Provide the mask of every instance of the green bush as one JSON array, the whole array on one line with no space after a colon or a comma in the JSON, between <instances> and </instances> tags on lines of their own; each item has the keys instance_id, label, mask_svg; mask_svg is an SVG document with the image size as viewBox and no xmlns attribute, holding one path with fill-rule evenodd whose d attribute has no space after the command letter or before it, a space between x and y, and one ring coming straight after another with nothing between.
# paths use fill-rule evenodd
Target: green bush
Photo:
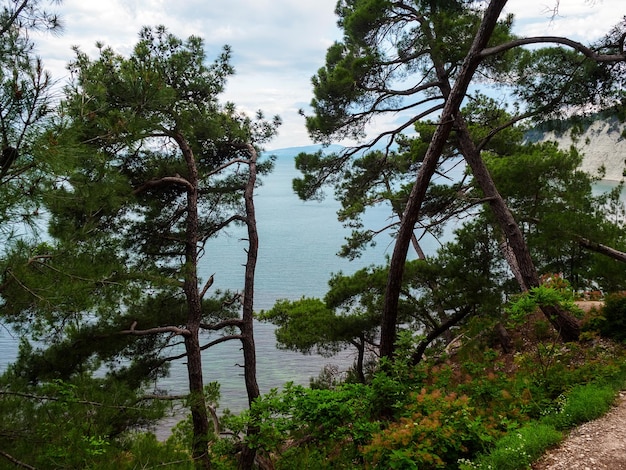
<instances>
[{"instance_id":1,"label":"green bush","mask_svg":"<svg viewBox=\"0 0 626 470\"><path fill-rule=\"evenodd\" d=\"M123 449L119 449L116 453L109 456L109 459L101 461L93 468L97 468L101 470L129 470L143 468L151 468L185 470L192 470L194 467L193 461L189 452L179 447L172 442L159 442L154 434L150 433L140 433L127 436L123 445Z\"/></svg>"},{"instance_id":2,"label":"green bush","mask_svg":"<svg viewBox=\"0 0 626 470\"><path fill-rule=\"evenodd\" d=\"M476 469L493 470L520 470L529 468L530 464L536 460L549 448L559 443L563 435L552 426L546 424L530 423L510 433L498 440L494 448L489 454L481 456L474 462L459 460L459 469L464 470Z\"/></svg>"},{"instance_id":3,"label":"green bush","mask_svg":"<svg viewBox=\"0 0 626 470\"><path fill-rule=\"evenodd\" d=\"M618 341L626 341L626 295L622 294L613 294L606 297L603 312L604 320L601 324L600 329L601 334L606 337L612 338Z\"/></svg>"},{"instance_id":4,"label":"green bush","mask_svg":"<svg viewBox=\"0 0 626 470\"><path fill-rule=\"evenodd\" d=\"M449 468L462 458L471 456L484 449L497 433L493 422L481 416L469 403L469 399L465 396L460 397L453 393L445 395L438 390L429 393L424 389L414 396L414 403L406 408L404 416L392 423L384 430L374 435L371 442L363 448L363 456L367 464L372 468L405 469L418 469L423 470Z\"/></svg>"}]
</instances>

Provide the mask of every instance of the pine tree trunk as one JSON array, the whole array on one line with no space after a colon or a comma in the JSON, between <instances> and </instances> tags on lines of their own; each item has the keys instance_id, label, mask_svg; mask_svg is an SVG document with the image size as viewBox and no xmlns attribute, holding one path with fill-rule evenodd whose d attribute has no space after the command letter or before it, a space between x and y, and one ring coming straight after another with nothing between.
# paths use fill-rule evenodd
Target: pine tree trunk
<instances>
[{"instance_id":1,"label":"pine tree trunk","mask_svg":"<svg viewBox=\"0 0 626 470\"><path fill-rule=\"evenodd\" d=\"M192 420L193 435L192 454L196 468L207 469L211 468L208 452L208 445L209 423L204 394L201 353L198 337L198 330L194 331L190 329L191 335L185 338L185 347L187 355L187 367L189 386L189 404Z\"/></svg>"},{"instance_id":2,"label":"pine tree trunk","mask_svg":"<svg viewBox=\"0 0 626 470\"><path fill-rule=\"evenodd\" d=\"M457 116L456 120L459 145L466 161L471 167L473 176L479 184L505 237L508 247L515 258L511 262L511 267L517 274L521 290L526 291L539 285L539 277L528 248L520 228L501 195L498 191L488 170L480 155L479 151L471 139L465 122L461 116ZM577 341L580 334L580 326L575 318L565 311L557 307L551 306L544 306L540 309L559 334L563 341Z\"/></svg>"},{"instance_id":3,"label":"pine tree trunk","mask_svg":"<svg viewBox=\"0 0 626 470\"><path fill-rule=\"evenodd\" d=\"M255 271L259 244L253 195L256 182L257 166L256 168L257 155L256 151L252 145L246 145L249 156L249 177L244 194L246 213L246 221L248 232L248 249L245 273L245 281L243 302L242 325L241 329L244 360L244 378L248 397L249 407L260 395L256 374L256 354L253 330L253 320L254 312L253 307ZM256 451L244 444L238 467L243 470L253 469ZM247 430L248 436L258 433L259 428L254 423L254 416L252 416L251 424Z\"/></svg>"},{"instance_id":4,"label":"pine tree trunk","mask_svg":"<svg viewBox=\"0 0 626 470\"><path fill-rule=\"evenodd\" d=\"M436 169L439 158L450 134L453 123L475 71L480 61L479 53L486 46L497 23L498 18L507 0L492 0L486 9L482 22L466 58L460 70L455 84L448 96L441 116L440 123L434 134L419 171L417 179L408 198L390 263L389 274L386 289L381 330L380 353L381 357L392 357L396 338L398 306L404 268L411 238L428 185Z\"/></svg>"},{"instance_id":5,"label":"pine tree trunk","mask_svg":"<svg viewBox=\"0 0 626 470\"><path fill-rule=\"evenodd\" d=\"M176 133L175 138L182 151L187 167L190 186L187 190L187 210L184 277L183 288L187 304L187 328L190 332L189 336L185 338L185 345L187 356L187 366L189 385L190 411L192 416L193 434L192 456L197 468L209 469L211 465L208 452L209 436L209 422L204 393L201 350L199 343L199 333L202 316L202 308L197 274L199 233L198 190L199 185L197 168L193 152L182 135Z\"/></svg>"}]
</instances>

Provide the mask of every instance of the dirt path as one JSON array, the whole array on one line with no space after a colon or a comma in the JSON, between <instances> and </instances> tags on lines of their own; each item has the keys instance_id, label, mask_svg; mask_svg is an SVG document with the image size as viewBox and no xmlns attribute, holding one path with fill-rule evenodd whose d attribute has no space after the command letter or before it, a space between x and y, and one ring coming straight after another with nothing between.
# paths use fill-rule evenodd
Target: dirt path
<instances>
[{"instance_id":1,"label":"dirt path","mask_svg":"<svg viewBox=\"0 0 626 470\"><path fill-rule=\"evenodd\" d=\"M568 437L562 442L560 446L548 452L536 463L531 467L536 470L626 470L626 390L619 394L617 405L606 415L596 420L584 424L572 430Z\"/></svg>"}]
</instances>

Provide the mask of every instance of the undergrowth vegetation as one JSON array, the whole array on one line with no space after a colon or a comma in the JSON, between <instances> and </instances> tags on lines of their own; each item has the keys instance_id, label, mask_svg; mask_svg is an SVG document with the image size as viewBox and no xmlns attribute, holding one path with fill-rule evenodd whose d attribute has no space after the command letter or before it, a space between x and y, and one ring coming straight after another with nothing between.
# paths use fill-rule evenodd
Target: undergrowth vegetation
<instances>
[{"instance_id":1,"label":"undergrowth vegetation","mask_svg":"<svg viewBox=\"0 0 626 470\"><path fill-rule=\"evenodd\" d=\"M458 347L431 352L426 360L414 365L411 360L414 344L402 337L394 361L383 360L369 375L363 384L353 375L342 381L323 376L312 382L312 387L290 384L259 397L250 409L236 415L226 412L220 419L220 430L210 434L212 469L237 469L237 456L244 443L256 450L256 466L261 469L289 470L300 469L478 469L525 470L550 447L558 444L568 429L605 414L626 382L626 344L602 333L616 330L626 316L626 295L610 295L604 307L578 313L585 328L580 342L563 343L535 307L542 302L561 301L572 294L568 288L559 293L543 290L520 296L508 305L506 319L475 316L456 331ZM194 469L191 453L193 432L189 418L177 424L168 440L160 443L153 434L140 431L105 437L105 431L90 427L88 421L80 430L84 439L74 439L71 449L50 435L41 437L47 440L41 462L59 462L58 468L130 469L141 468ZM67 402L54 403L47 411L49 419L63 420L71 408L86 402L68 391ZM505 353L498 335L492 333L498 324L504 324L512 347ZM220 391L214 386L206 386L207 399L215 405ZM72 451L73 459L52 457ZM253 425L259 431L251 435L245 431ZM130 412L113 408L118 417Z\"/></svg>"},{"instance_id":2,"label":"undergrowth vegetation","mask_svg":"<svg viewBox=\"0 0 626 470\"><path fill-rule=\"evenodd\" d=\"M578 343L563 343L540 316L529 308L522 315L519 303L529 305L528 298L518 298L511 306L508 325L515 351L504 353L492 336L495 319L475 318L464 327L462 346L452 354L443 353L415 366L409 363L410 351L399 351L393 363L383 362L366 384L350 383L335 384L323 390L291 385L261 397L249 412L225 419L222 423L237 435L255 421L261 428L252 445L257 449L262 467L279 469L336 468L431 469L525 469L547 449L560 441L565 430L602 415L610 408L616 393L626 382L626 356L624 344L602 337L601 331L609 321L604 311L592 310L584 315L585 339ZM215 462L221 468L236 468L236 461L229 458L240 443L233 437L213 447ZM544 292L535 296L535 303L552 299L552 294Z\"/></svg>"},{"instance_id":3,"label":"undergrowth vegetation","mask_svg":"<svg viewBox=\"0 0 626 470\"><path fill-rule=\"evenodd\" d=\"M215 469L236 469L235 454L242 444L240 437L247 426L256 425L260 431L248 443L257 450L259 467L281 470L318 468L451 469L525 469L547 449L559 443L567 429L607 413L617 392L626 384L626 349L622 343L604 337L600 334L612 317L603 310L590 310L582 319L586 327L584 338L580 343L563 343L540 316L531 309L522 314L519 305L511 305L508 325L514 350L505 354L491 335L495 319L474 318L462 329L463 344L453 353L442 353L416 365L410 365L411 351L400 350L394 363L384 361L365 383L328 382L328 389L309 388L291 384L263 396L247 411L239 415L226 415L221 422L226 434L211 447ZM544 302L547 294L543 292L534 299ZM529 299L518 298L517 302L528 305Z\"/></svg>"}]
</instances>

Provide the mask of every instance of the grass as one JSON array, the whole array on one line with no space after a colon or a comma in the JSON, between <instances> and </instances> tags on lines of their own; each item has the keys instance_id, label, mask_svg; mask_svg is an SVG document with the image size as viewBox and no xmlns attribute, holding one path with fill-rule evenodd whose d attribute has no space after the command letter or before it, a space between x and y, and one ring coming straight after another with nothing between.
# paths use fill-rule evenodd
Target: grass
<instances>
[{"instance_id":1,"label":"grass","mask_svg":"<svg viewBox=\"0 0 626 470\"><path fill-rule=\"evenodd\" d=\"M623 370L619 381L614 378L608 383L593 383L575 386L558 401L558 408L544 416L541 420L532 421L513 431L498 440L490 453L481 455L473 461L459 461L459 470L524 470L530 468L531 463L538 459L550 448L560 443L563 437L562 431L601 417L609 411L619 390L626 384L626 374Z\"/></svg>"}]
</instances>

